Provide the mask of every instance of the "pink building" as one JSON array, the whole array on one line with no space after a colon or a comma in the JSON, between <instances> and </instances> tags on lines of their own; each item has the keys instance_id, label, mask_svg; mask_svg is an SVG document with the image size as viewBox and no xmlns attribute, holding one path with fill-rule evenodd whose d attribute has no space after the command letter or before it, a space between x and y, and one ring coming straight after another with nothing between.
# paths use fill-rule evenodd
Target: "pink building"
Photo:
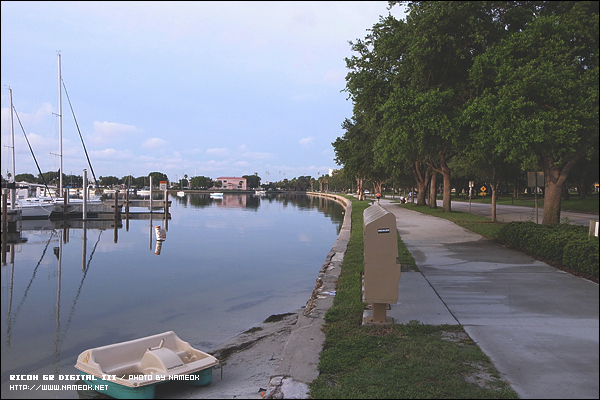
<instances>
[{"instance_id":1,"label":"pink building","mask_svg":"<svg viewBox=\"0 0 600 400\"><path fill-rule=\"evenodd\" d=\"M237 177L219 177L214 181L221 181L222 186L221 187L222 189L239 190L246 190L246 180L245 178Z\"/></svg>"}]
</instances>

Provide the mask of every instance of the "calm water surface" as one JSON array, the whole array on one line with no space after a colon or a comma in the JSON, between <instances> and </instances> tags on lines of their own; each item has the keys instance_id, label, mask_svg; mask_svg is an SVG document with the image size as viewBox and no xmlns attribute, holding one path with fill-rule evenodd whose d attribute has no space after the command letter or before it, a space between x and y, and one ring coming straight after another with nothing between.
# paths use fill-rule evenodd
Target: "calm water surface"
<instances>
[{"instance_id":1,"label":"calm water surface","mask_svg":"<svg viewBox=\"0 0 600 400\"><path fill-rule=\"evenodd\" d=\"M2 398L31 398L78 397L76 392L14 391L8 385L22 382L9 381L9 374L76 374L75 364L77 356L86 349L172 330L193 346L206 351L261 322L269 315L294 311L304 306L312 291L319 271L338 235L343 219L343 207L331 201L303 195L270 195L266 197L226 194L222 200L212 199L207 195L172 196L171 219L165 224L161 214L149 219L131 220L116 231L108 225L98 230L98 222L89 222L85 230L79 228L61 229L57 223L47 223L43 230L23 230L22 236L27 242L11 246L6 265L2 265L1 360ZM167 229L166 241L157 244L154 228L157 224ZM37 222L28 222L29 228L40 228Z\"/></svg>"}]
</instances>

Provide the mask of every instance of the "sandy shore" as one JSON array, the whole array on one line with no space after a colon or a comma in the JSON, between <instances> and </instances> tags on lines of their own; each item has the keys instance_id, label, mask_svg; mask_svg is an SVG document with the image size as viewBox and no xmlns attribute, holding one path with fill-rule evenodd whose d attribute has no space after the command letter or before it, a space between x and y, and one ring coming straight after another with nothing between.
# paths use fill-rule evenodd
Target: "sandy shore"
<instances>
[{"instance_id":1,"label":"sandy shore","mask_svg":"<svg viewBox=\"0 0 600 400\"><path fill-rule=\"evenodd\" d=\"M292 313L269 317L275 322L264 322L258 326L243 333L214 349L211 353L221 360L222 370L218 368L214 369L212 382L208 387L196 388L179 384L166 383L157 387L156 398L225 399L246 398L244 399L264 398L275 370L279 363L285 346L302 310Z\"/></svg>"}]
</instances>

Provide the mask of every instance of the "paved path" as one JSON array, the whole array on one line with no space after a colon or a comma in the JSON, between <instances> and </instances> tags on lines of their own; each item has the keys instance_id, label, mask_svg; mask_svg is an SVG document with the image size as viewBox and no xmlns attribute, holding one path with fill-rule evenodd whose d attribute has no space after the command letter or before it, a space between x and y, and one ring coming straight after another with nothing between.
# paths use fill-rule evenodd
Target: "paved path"
<instances>
[{"instance_id":1,"label":"paved path","mask_svg":"<svg viewBox=\"0 0 600 400\"><path fill-rule=\"evenodd\" d=\"M561 271L521 253L504 247L445 220L398 207L383 199L380 204L396 215L398 231L421 272L403 272L399 284L399 301L387 313L398 323L406 323L415 319L428 324L462 324L469 335L491 359L496 367L521 398L599 398L599 288L597 284Z\"/></svg>"}]
</instances>

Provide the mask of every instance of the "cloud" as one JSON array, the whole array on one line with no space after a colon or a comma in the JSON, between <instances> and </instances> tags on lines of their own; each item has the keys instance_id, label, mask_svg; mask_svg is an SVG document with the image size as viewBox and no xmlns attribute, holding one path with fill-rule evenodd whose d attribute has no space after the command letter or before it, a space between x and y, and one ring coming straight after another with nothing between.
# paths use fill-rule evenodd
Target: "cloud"
<instances>
[{"instance_id":1,"label":"cloud","mask_svg":"<svg viewBox=\"0 0 600 400\"><path fill-rule=\"evenodd\" d=\"M106 121L102 122L95 121L93 124L94 129L94 133L88 136L91 143L98 144L103 144L110 143L116 140L121 140L128 136L134 135L142 131L142 130L132 125L129 125Z\"/></svg>"},{"instance_id":2,"label":"cloud","mask_svg":"<svg viewBox=\"0 0 600 400\"><path fill-rule=\"evenodd\" d=\"M291 96L292 100L296 100L303 101L315 99L318 97L313 94L299 94L297 95Z\"/></svg>"},{"instance_id":3,"label":"cloud","mask_svg":"<svg viewBox=\"0 0 600 400\"><path fill-rule=\"evenodd\" d=\"M342 87L345 86L345 76L346 78L347 71L340 69L333 69L325 72L323 78L324 82L330 82Z\"/></svg>"},{"instance_id":4,"label":"cloud","mask_svg":"<svg viewBox=\"0 0 600 400\"><path fill-rule=\"evenodd\" d=\"M147 149L151 149L151 150L160 148L166 145L168 142L162 139L158 138L150 138L143 143L142 146Z\"/></svg>"},{"instance_id":5,"label":"cloud","mask_svg":"<svg viewBox=\"0 0 600 400\"><path fill-rule=\"evenodd\" d=\"M207 149L206 152L207 155L224 157L229 155L229 150L226 148L214 148L210 149Z\"/></svg>"},{"instance_id":6,"label":"cloud","mask_svg":"<svg viewBox=\"0 0 600 400\"><path fill-rule=\"evenodd\" d=\"M314 139L314 138L309 136L309 137L304 138L299 141L299 143L303 146L307 146L313 143Z\"/></svg>"},{"instance_id":7,"label":"cloud","mask_svg":"<svg viewBox=\"0 0 600 400\"><path fill-rule=\"evenodd\" d=\"M246 152L241 155L245 157L255 160L265 160L273 158L274 155L272 153L264 152Z\"/></svg>"},{"instance_id":8,"label":"cloud","mask_svg":"<svg viewBox=\"0 0 600 400\"><path fill-rule=\"evenodd\" d=\"M47 129L47 125L46 121L48 117L54 117L53 115L54 109L50 103L43 103L34 113L30 113L19 111L17 108L17 113L13 113L14 132L16 137L22 136L21 123L28 136L33 130L38 130ZM2 135L10 135L10 107L2 107L1 112L1 118L2 124L1 123ZM2 96L4 101L5 96Z\"/></svg>"}]
</instances>

